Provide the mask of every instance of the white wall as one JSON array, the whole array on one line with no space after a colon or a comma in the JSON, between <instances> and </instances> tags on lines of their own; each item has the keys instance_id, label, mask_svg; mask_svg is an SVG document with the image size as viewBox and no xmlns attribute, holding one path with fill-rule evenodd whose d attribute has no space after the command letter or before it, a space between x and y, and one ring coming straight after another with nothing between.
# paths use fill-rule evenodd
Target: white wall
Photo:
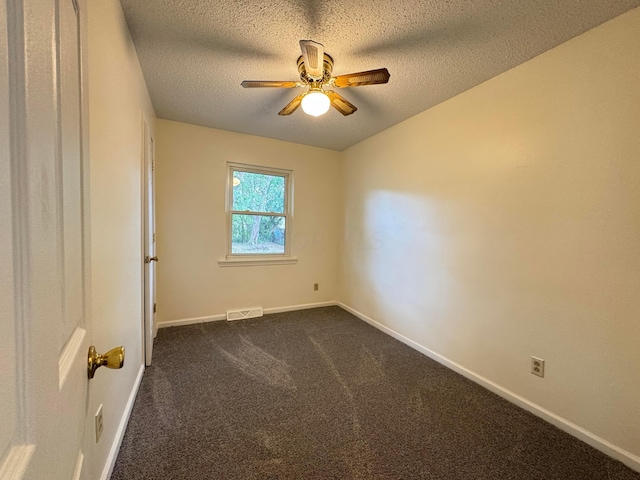
<instances>
[{"instance_id":1,"label":"white wall","mask_svg":"<svg viewBox=\"0 0 640 480\"><path fill-rule=\"evenodd\" d=\"M142 291L141 270L143 263L141 254L142 196L141 189L142 115L143 111L153 129L155 114L149 98L136 55L119 1L89 1L89 45L90 145L93 331L94 343L100 353L122 344L126 349L125 367L118 371L102 369L91 382L89 414L93 415L99 404L103 402L105 430L91 455L91 471L88 478L99 479L108 460L110 450L117 439L117 428L126 411L126 405L142 364Z\"/></svg>"},{"instance_id":2,"label":"white wall","mask_svg":"<svg viewBox=\"0 0 640 480\"><path fill-rule=\"evenodd\" d=\"M156 175L158 279L158 321L163 322L224 314L226 310L257 306L268 308L332 301L337 298L338 244L340 220L340 154L334 151L158 119L156 123ZM225 267L217 263L226 256L226 230L225 191L227 161L292 169L294 178L294 215L292 255L299 257L296 265L241 266ZM319 291L313 292L313 283L320 283Z\"/></svg>"},{"instance_id":3,"label":"white wall","mask_svg":"<svg viewBox=\"0 0 640 480\"><path fill-rule=\"evenodd\" d=\"M640 9L635 9L514 69L379 134L344 152L345 248L342 255L342 302L418 343L634 455L640 456L640 211ZM530 375L530 355L540 356L548 362L545 379Z\"/></svg>"}]
</instances>

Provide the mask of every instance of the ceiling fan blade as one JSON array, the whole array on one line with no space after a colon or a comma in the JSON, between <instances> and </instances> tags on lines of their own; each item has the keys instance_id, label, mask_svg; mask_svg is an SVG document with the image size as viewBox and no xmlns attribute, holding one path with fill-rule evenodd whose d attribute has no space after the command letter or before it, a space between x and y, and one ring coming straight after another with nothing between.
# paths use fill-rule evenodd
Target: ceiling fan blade
<instances>
[{"instance_id":1,"label":"ceiling fan blade","mask_svg":"<svg viewBox=\"0 0 640 480\"><path fill-rule=\"evenodd\" d=\"M356 107L336 92L330 91L326 91L324 92L329 98L332 106L341 113L345 116L353 114L357 109Z\"/></svg>"},{"instance_id":2,"label":"ceiling fan blade","mask_svg":"<svg viewBox=\"0 0 640 480\"><path fill-rule=\"evenodd\" d=\"M265 87L288 88L292 88L297 87L302 85L298 82L292 81L250 81L246 80L241 83L242 87L247 88L261 88Z\"/></svg>"},{"instance_id":3,"label":"ceiling fan blade","mask_svg":"<svg viewBox=\"0 0 640 480\"><path fill-rule=\"evenodd\" d=\"M384 84L389 81L390 75L386 68L379 69L361 72L337 76L331 79L331 84L339 88L369 85L380 84Z\"/></svg>"},{"instance_id":4,"label":"ceiling fan blade","mask_svg":"<svg viewBox=\"0 0 640 480\"><path fill-rule=\"evenodd\" d=\"M321 79L323 75L324 48L322 44L309 40L300 40L300 45L305 64L305 68L307 75L315 79Z\"/></svg>"},{"instance_id":5,"label":"ceiling fan blade","mask_svg":"<svg viewBox=\"0 0 640 480\"><path fill-rule=\"evenodd\" d=\"M286 106L277 114L279 115L284 116L293 114L301 104L302 99L305 95L306 94L301 94L296 97Z\"/></svg>"}]
</instances>

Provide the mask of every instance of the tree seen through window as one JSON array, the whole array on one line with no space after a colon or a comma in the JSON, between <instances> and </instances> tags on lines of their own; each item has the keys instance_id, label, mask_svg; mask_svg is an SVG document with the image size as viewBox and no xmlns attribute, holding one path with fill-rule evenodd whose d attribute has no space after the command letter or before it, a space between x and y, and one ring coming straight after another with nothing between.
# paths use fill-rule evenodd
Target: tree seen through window
<instances>
[{"instance_id":1,"label":"tree seen through window","mask_svg":"<svg viewBox=\"0 0 640 480\"><path fill-rule=\"evenodd\" d=\"M285 254L286 224L286 177L239 170L233 170L233 177L231 242L232 246L231 254Z\"/></svg>"}]
</instances>

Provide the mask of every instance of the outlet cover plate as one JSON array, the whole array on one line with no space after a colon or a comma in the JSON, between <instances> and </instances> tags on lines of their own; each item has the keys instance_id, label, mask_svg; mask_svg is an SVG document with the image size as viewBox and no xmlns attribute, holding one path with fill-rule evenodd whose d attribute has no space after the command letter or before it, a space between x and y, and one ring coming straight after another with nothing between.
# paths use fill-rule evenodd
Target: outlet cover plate
<instances>
[{"instance_id":1,"label":"outlet cover plate","mask_svg":"<svg viewBox=\"0 0 640 480\"><path fill-rule=\"evenodd\" d=\"M544 372L545 362L543 359L536 357L532 356L531 359L531 373L540 377L544 377Z\"/></svg>"},{"instance_id":2,"label":"outlet cover plate","mask_svg":"<svg viewBox=\"0 0 640 480\"><path fill-rule=\"evenodd\" d=\"M96 442L97 444L99 440L102 433L104 429L103 416L103 406L101 403L95 415L95 428Z\"/></svg>"}]
</instances>

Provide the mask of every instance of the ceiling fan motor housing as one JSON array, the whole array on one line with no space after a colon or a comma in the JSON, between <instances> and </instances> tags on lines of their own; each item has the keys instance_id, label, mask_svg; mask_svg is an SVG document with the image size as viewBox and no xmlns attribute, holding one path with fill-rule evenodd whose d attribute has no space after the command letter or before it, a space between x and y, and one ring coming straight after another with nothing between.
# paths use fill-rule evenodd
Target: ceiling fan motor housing
<instances>
[{"instance_id":1,"label":"ceiling fan motor housing","mask_svg":"<svg viewBox=\"0 0 640 480\"><path fill-rule=\"evenodd\" d=\"M331 77L332 72L334 63L333 64L333 59L329 54L324 53L323 58L323 74L322 78L316 78L312 77L307 74L304 61L304 57L300 56L297 61L298 69L300 76L301 81L306 84L315 84L319 83L321 84L328 83Z\"/></svg>"}]
</instances>

